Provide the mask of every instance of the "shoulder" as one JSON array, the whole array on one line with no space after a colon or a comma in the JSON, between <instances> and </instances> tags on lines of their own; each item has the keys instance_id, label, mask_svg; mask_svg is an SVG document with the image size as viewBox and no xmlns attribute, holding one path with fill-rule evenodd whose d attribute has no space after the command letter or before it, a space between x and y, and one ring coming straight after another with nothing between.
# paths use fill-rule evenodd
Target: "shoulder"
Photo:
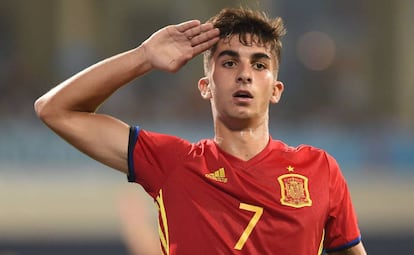
<instances>
[{"instance_id":1,"label":"shoulder","mask_svg":"<svg viewBox=\"0 0 414 255\"><path fill-rule=\"evenodd\" d=\"M215 154L218 153L217 148L213 140L211 139L203 139L195 143L191 144L191 146L188 154L193 157L204 156L207 152Z\"/></svg>"},{"instance_id":2,"label":"shoulder","mask_svg":"<svg viewBox=\"0 0 414 255\"><path fill-rule=\"evenodd\" d=\"M297 146L291 146L280 140L273 140L273 138L270 142L271 149L275 149L284 151L288 153L293 153L312 154L316 154L321 155L328 154L326 151L320 148L311 145L305 144L301 144Z\"/></svg>"},{"instance_id":3,"label":"shoulder","mask_svg":"<svg viewBox=\"0 0 414 255\"><path fill-rule=\"evenodd\" d=\"M169 151L170 154L180 154L183 156L199 156L203 155L207 152L217 152L217 149L213 140L211 139L203 139L196 142L190 142L189 140L173 135L161 133L150 131L143 129L136 128L136 144L139 144L140 147L149 148L155 149L159 151ZM133 140L134 135L131 135L131 140Z\"/></svg>"},{"instance_id":4,"label":"shoulder","mask_svg":"<svg viewBox=\"0 0 414 255\"><path fill-rule=\"evenodd\" d=\"M145 141L154 143L165 144L179 144L190 145L190 142L180 137L168 134L160 133L138 128L136 132L137 132L137 138L141 141Z\"/></svg>"},{"instance_id":5,"label":"shoulder","mask_svg":"<svg viewBox=\"0 0 414 255\"><path fill-rule=\"evenodd\" d=\"M325 166L330 169L334 169L339 168L336 159L325 150L321 148L306 144L302 144L297 146L292 146L288 145L282 141L278 140L271 140L270 146L273 150L282 151L285 157L296 162L300 161L301 162L314 163L318 163L319 166Z\"/></svg>"},{"instance_id":6,"label":"shoulder","mask_svg":"<svg viewBox=\"0 0 414 255\"><path fill-rule=\"evenodd\" d=\"M184 139L177 136L155 132L146 130L139 127L131 127L130 131L129 146L129 152L138 150L147 151L152 151L161 153L176 154L182 154L188 151L192 146L190 142Z\"/></svg>"}]
</instances>

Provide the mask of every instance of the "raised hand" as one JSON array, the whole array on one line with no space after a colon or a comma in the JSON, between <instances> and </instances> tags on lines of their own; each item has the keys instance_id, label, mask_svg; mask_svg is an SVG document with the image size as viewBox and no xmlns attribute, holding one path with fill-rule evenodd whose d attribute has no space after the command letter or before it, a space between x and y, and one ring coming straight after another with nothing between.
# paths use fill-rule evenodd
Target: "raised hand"
<instances>
[{"instance_id":1,"label":"raised hand","mask_svg":"<svg viewBox=\"0 0 414 255\"><path fill-rule=\"evenodd\" d=\"M142 44L147 60L151 63L151 67L157 69L170 72L176 72L191 59L214 45L219 39L219 30L209 23L202 24L197 20L192 20L176 25L171 25L161 29L155 33Z\"/></svg>"}]
</instances>

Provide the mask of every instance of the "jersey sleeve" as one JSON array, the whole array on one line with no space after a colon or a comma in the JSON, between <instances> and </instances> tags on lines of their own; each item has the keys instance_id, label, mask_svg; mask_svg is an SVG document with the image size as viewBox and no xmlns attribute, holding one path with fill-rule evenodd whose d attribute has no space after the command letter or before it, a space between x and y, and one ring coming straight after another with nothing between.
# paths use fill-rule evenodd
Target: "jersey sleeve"
<instances>
[{"instance_id":1,"label":"jersey sleeve","mask_svg":"<svg viewBox=\"0 0 414 255\"><path fill-rule=\"evenodd\" d=\"M344 177L342 174L338 165L334 158L327 154L327 158L330 171L330 177L329 192L330 196L329 200L330 206L327 223L325 229L325 238L324 245L326 253L333 252L349 248L358 244L361 240L361 236L357 221L356 213L352 204L350 193Z\"/></svg>"},{"instance_id":2,"label":"jersey sleeve","mask_svg":"<svg viewBox=\"0 0 414 255\"><path fill-rule=\"evenodd\" d=\"M148 131L141 129L138 127L131 127L130 132L128 150L128 181L140 184L151 196L155 197L170 172L180 165L191 146L189 142L177 137Z\"/></svg>"}]
</instances>

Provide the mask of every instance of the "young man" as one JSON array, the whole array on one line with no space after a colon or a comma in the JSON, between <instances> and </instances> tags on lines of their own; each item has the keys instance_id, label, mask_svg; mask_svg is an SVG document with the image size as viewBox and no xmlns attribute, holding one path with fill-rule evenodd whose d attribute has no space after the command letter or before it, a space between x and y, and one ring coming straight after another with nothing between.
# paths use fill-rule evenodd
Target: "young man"
<instances>
[{"instance_id":1,"label":"young man","mask_svg":"<svg viewBox=\"0 0 414 255\"><path fill-rule=\"evenodd\" d=\"M291 147L270 137L268 123L270 103L277 104L285 87L277 78L281 46L280 38L285 32L281 19L269 19L262 13L244 9L225 9L204 25L195 20L164 28L155 33L137 48L100 62L65 81L37 100L35 106L38 116L55 132L79 149L93 158L113 168L128 174L129 181L140 183L153 198L159 208L159 229L162 253L167 254L289 254L300 255L321 254L324 248L329 254L365 254L348 188L335 160L324 151L310 146ZM211 103L215 134L214 139L207 139L194 144L177 137L152 132L136 127L132 127L112 117L95 113L96 109L115 91L132 80L152 70L177 71L188 61L205 50L205 77L200 80L198 86L202 97Z\"/></svg>"}]
</instances>

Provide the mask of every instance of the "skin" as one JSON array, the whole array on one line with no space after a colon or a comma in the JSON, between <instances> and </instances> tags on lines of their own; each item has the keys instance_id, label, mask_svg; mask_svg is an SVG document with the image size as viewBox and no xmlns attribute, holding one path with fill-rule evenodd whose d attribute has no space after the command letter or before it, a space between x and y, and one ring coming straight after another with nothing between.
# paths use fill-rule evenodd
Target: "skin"
<instances>
[{"instance_id":1,"label":"skin","mask_svg":"<svg viewBox=\"0 0 414 255\"><path fill-rule=\"evenodd\" d=\"M126 123L107 115L95 113L98 107L117 90L134 79L156 69L168 72L176 72L188 61L213 45L218 41L219 29L214 29L211 24L201 24L197 19L176 25L165 27L154 34L138 47L105 60L90 67L63 82L39 98L35 103L35 111L40 119L60 136L78 149L91 157L113 168L125 173L128 171L127 158L127 150L129 127Z\"/></svg>"},{"instance_id":2,"label":"skin","mask_svg":"<svg viewBox=\"0 0 414 255\"><path fill-rule=\"evenodd\" d=\"M210 63L210 70L207 75L199 81L199 88L204 99L210 99L215 130L215 142L225 151L243 160L249 160L265 148L269 140L268 118L269 104L278 102L283 91L283 83L277 80L277 74L274 70L276 66L269 48L254 44L250 47L245 46L239 42L238 36L234 36L228 41L220 41ZM236 93L247 93L252 96L248 98L235 97Z\"/></svg>"},{"instance_id":3,"label":"skin","mask_svg":"<svg viewBox=\"0 0 414 255\"><path fill-rule=\"evenodd\" d=\"M219 31L210 24L202 24L197 19L179 24L168 26L156 32L138 47L100 62L88 68L63 82L39 98L35 103L35 111L41 120L65 140L89 156L107 165L124 173L128 173L127 150L129 131L129 125L111 116L95 113L99 106L117 90L134 79L154 70L176 72L191 59L218 42L217 49L212 58L208 73L199 81L198 86L202 97L211 102L215 133L214 140L220 148L232 155L243 160L249 160L263 150L269 141L268 113L270 104L278 103L283 91L283 83L277 80L277 62L268 47L254 44L247 46L241 44L236 36L226 40L219 40ZM362 255L366 254L361 243L352 248L331 254L340 255ZM234 94L250 94L249 98L235 97Z\"/></svg>"}]
</instances>

